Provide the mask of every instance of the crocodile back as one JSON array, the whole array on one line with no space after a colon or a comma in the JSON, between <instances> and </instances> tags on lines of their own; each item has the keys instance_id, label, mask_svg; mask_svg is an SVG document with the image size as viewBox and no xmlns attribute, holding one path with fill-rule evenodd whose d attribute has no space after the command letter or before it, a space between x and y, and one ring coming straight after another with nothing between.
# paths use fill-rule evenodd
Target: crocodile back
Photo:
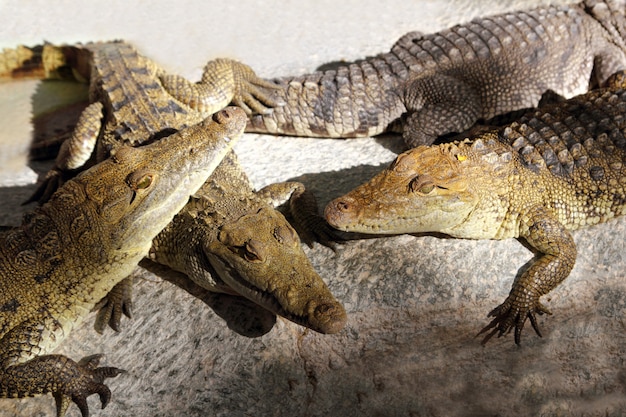
<instances>
[{"instance_id":1,"label":"crocodile back","mask_svg":"<svg viewBox=\"0 0 626 417\"><path fill-rule=\"evenodd\" d=\"M111 148L121 143L132 145L139 145L187 126L200 122L202 116L174 98L164 89L158 77L159 67L153 62L140 54L130 45L124 42L107 42L105 43L91 43L79 48L90 51L92 61L90 79L90 98L92 102L99 101L104 103L107 134L101 136L98 160L108 156Z\"/></svg>"},{"instance_id":2,"label":"crocodile back","mask_svg":"<svg viewBox=\"0 0 626 417\"><path fill-rule=\"evenodd\" d=\"M571 99L565 102L544 107L529 113L500 131L500 138L512 147L523 167L545 178L544 183L540 188L549 196L549 204L558 214L564 224L571 228L597 223L624 214L626 203L626 91L622 89L600 89Z\"/></svg>"}]
</instances>

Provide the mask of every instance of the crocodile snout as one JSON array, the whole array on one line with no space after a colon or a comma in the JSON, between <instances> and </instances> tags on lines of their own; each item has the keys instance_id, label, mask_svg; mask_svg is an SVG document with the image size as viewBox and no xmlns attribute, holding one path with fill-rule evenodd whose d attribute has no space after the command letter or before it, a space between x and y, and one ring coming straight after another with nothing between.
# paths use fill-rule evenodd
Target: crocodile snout
<instances>
[{"instance_id":1,"label":"crocodile snout","mask_svg":"<svg viewBox=\"0 0 626 417\"><path fill-rule=\"evenodd\" d=\"M358 216L358 206L355 200L351 197L347 196L343 196L332 201L325 207L324 215L327 222L332 226L338 229L343 230L348 226L356 223Z\"/></svg>"},{"instance_id":2,"label":"crocodile snout","mask_svg":"<svg viewBox=\"0 0 626 417\"><path fill-rule=\"evenodd\" d=\"M345 309L340 303L335 301L326 303L316 306L311 318L310 316L311 323L315 325L315 330L324 334L333 334L337 333L343 329L347 321L347 315Z\"/></svg>"}]
</instances>

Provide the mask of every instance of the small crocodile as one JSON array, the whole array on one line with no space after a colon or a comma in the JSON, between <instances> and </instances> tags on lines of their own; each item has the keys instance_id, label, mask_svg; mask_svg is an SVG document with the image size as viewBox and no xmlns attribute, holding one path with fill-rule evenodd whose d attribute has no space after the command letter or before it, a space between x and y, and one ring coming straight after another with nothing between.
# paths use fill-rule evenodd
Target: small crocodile
<instances>
[{"instance_id":1,"label":"small crocodile","mask_svg":"<svg viewBox=\"0 0 626 417\"><path fill-rule=\"evenodd\" d=\"M234 154L229 156L170 226L156 240L150 258L185 274L205 289L242 295L275 313L322 333L335 333L346 324L345 309L332 295L303 252L292 228L287 221L273 206L288 199L294 216L300 216L302 224L317 221L305 208L311 198L300 183L273 184L270 192L254 193ZM266 95L264 88L274 86L257 78L247 66L228 59L209 61L200 83L193 84L181 77L166 74L154 63L141 55L126 42L109 42L59 47L48 45L37 48L22 47L4 52L4 73L13 76L36 76L50 78L74 78L78 75L89 80L92 103L83 113L71 138L62 145L54 168L48 176L50 190L94 159L99 160L120 143L135 145L148 138L190 124L232 101L249 110L261 109L261 103L274 104ZM131 316L132 279L120 283L102 303L96 322L96 330L102 332L107 324L118 331L122 313ZM241 248L231 246L234 241L258 252L255 260ZM241 228L237 225L249 223L253 217L257 228ZM225 255L220 249L229 244L230 256ZM239 284L238 290L224 283ZM104 106L105 122L101 121ZM43 189L44 198L50 191Z\"/></svg>"},{"instance_id":2,"label":"small crocodile","mask_svg":"<svg viewBox=\"0 0 626 417\"><path fill-rule=\"evenodd\" d=\"M336 333L344 327L347 318L344 308L335 298L321 279L302 250L299 236L282 214L273 207L304 191L304 186L298 182L276 183L254 192L247 177L238 164L235 153L230 152L196 195L155 240L150 253L150 259L184 273L199 285L212 291L242 295L278 315L322 333Z\"/></svg>"},{"instance_id":3,"label":"small crocodile","mask_svg":"<svg viewBox=\"0 0 626 417\"><path fill-rule=\"evenodd\" d=\"M609 79L610 88L600 89L531 111L510 125L460 141L433 146L421 146L401 154L387 169L346 195L330 202L325 209L325 217L332 226L342 230L377 234L439 232L458 238L483 239L522 238L541 255L515 281L507 300L488 314L495 319L480 333L487 333L484 343L495 334L502 335L515 328L515 342L519 344L524 323L528 318L539 336L536 315L550 312L539 300L568 276L576 260L576 246L569 231L606 221L626 213L626 84L623 72Z\"/></svg>"},{"instance_id":4,"label":"small crocodile","mask_svg":"<svg viewBox=\"0 0 626 417\"><path fill-rule=\"evenodd\" d=\"M238 106L260 108L257 99L269 103L275 103L266 97L263 87L273 88L272 84L260 79L246 66L235 61L223 59L214 60L207 63L201 83L194 84L179 76L167 73L154 62L139 53L130 44L120 41L57 46L49 44L33 47L20 46L14 49L4 49L0 55L0 80L30 77L49 79L85 80L89 82L90 105L84 110L71 137L62 143L55 166L47 175L40 190L33 196L33 200L46 201L61 183L89 165L102 161L108 156L112 149L120 144L139 145L186 126L195 124L231 103Z\"/></svg>"},{"instance_id":5,"label":"small crocodile","mask_svg":"<svg viewBox=\"0 0 626 417\"><path fill-rule=\"evenodd\" d=\"M587 0L578 4L559 6L554 5L481 18L429 35L411 32L400 38L388 52L351 63L338 63L336 68L299 76L278 78L274 80L280 88L273 93L274 100L283 104L268 112L252 115L246 131L300 136L345 138L377 135L387 130L401 130L408 147L431 144L437 137L455 132L463 132L479 120L488 120L497 115L524 108L535 107L544 91L550 89L563 96L568 97L586 92L591 84L599 86L613 73L626 68L626 29L625 6L623 0L609 1Z\"/></svg>"},{"instance_id":6,"label":"small crocodile","mask_svg":"<svg viewBox=\"0 0 626 417\"><path fill-rule=\"evenodd\" d=\"M103 381L123 371L113 367L98 367L101 355L90 356L78 362L61 355L49 354L90 312L97 302L119 282L128 276L148 253L153 239L187 203L190 195L197 191L242 133L246 123L246 115L241 109L230 107L216 113L214 117L143 147L120 146L113 151L111 157L87 170L65 183L48 202L25 216L22 225L0 233L0 397L13 398L52 393L56 402L58 417L63 417L72 401L77 404L84 417L89 415L86 397L98 393L103 409L112 395Z\"/></svg>"}]
</instances>

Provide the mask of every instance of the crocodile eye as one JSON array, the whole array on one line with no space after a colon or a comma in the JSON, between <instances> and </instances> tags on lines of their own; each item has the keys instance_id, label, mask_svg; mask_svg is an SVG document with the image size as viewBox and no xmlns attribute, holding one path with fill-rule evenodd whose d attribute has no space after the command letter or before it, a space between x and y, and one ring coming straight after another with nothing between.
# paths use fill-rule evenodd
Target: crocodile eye
<instances>
[{"instance_id":1,"label":"crocodile eye","mask_svg":"<svg viewBox=\"0 0 626 417\"><path fill-rule=\"evenodd\" d=\"M263 255L262 246L257 242L253 240L250 240L243 245L242 250L242 255L245 260L249 262L262 262L264 257Z\"/></svg>"},{"instance_id":2,"label":"crocodile eye","mask_svg":"<svg viewBox=\"0 0 626 417\"><path fill-rule=\"evenodd\" d=\"M127 182L130 188L135 191L137 190L149 188L152 184L154 180L155 176L153 173L146 170L142 170L131 173L127 179Z\"/></svg>"},{"instance_id":3,"label":"crocodile eye","mask_svg":"<svg viewBox=\"0 0 626 417\"><path fill-rule=\"evenodd\" d=\"M152 184L153 180L153 176L150 174L148 174L139 179L139 180L135 185L136 190L137 189L145 189L149 187Z\"/></svg>"},{"instance_id":4,"label":"crocodile eye","mask_svg":"<svg viewBox=\"0 0 626 417\"><path fill-rule=\"evenodd\" d=\"M245 250L243 254L244 259L245 259L250 262L260 261L257 255L252 252Z\"/></svg>"},{"instance_id":5,"label":"crocodile eye","mask_svg":"<svg viewBox=\"0 0 626 417\"><path fill-rule=\"evenodd\" d=\"M421 194L429 194L434 190L435 186L430 179L421 177L417 177L413 178L410 182L408 187L410 192L417 192Z\"/></svg>"},{"instance_id":6,"label":"crocodile eye","mask_svg":"<svg viewBox=\"0 0 626 417\"><path fill-rule=\"evenodd\" d=\"M434 184L428 184L423 186L417 191L422 194L427 194L431 193L434 189L435 188Z\"/></svg>"},{"instance_id":7,"label":"crocodile eye","mask_svg":"<svg viewBox=\"0 0 626 417\"><path fill-rule=\"evenodd\" d=\"M299 239L295 231L291 227L285 226L279 226L274 229L273 234L275 238L279 243L284 244L292 244Z\"/></svg>"}]
</instances>

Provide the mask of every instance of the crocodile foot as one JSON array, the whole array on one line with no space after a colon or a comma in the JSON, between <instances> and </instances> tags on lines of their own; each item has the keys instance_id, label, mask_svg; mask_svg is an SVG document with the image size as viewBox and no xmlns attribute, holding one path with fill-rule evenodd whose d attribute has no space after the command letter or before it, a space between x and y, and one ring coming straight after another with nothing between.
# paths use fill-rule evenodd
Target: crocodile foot
<instances>
[{"instance_id":1,"label":"crocodile foot","mask_svg":"<svg viewBox=\"0 0 626 417\"><path fill-rule=\"evenodd\" d=\"M105 356L101 354L97 354L83 358L77 363L67 358L61 357L67 360L64 369L72 374L67 383L63 384L59 384L57 390L53 392L56 404L57 413L57 417L63 417L72 401L76 404L81 412L82 417L89 417L89 410L87 402L87 397L93 394L98 394L100 399L102 410L107 406L111 396L111 390L102 382L107 378L115 377L126 371L113 367L98 367L99 362Z\"/></svg>"},{"instance_id":2,"label":"crocodile foot","mask_svg":"<svg viewBox=\"0 0 626 417\"><path fill-rule=\"evenodd\" d=\"M520 346L521 340L521 334L526 320L529 319L533 328L538 336L542 337L536 318L536 314L542 315L544 314L552 314L550 310L539 302L539 297L533 302L520 302L510 296L502 304L491 311L487 317L494 317L491 322L480 331L477 336L483 334L487 333L481 342L484 346L495 334L499 337L509 333L513 328L515 329L514 338L516 344Z\"/></svg>"},{"instance_id":3,"label":"crocodile foot","mask_svg":"<svg viewBox=\"0 0 626 417\"><path fill-rule=\"evenodd\" d=\"M132 291L133 279L129 277L116 284L113 288L94 308L97 312L94 325L94 329L101 335L107 325L119 333L122 314L129 318L132 318Z\"/></svg>"},{"instance_id":4,"label":"crocodile foot","mask_svg":"<svg viewBox=\"0 0 626 417\"><path fill-rule=\"evenodd\" d=\"M63 183L67 181L68 176L56 168L52 168L46 175L37 187L33 194L25 201L21 204L24 205L34 202L38 202L40 205L48 201L57 189L60 188Z\"/></svg>"},{"instance_id":5,"label":"crocodile foot","mask_svg":"<svg viewBox=\"0 0 626 417\"><path fill-rule=\"evenodd\" d=\"M211 85L211 81L215 78L216 74L220 74L220 67L228 66L231 74L234 90L234 95L231 103L241 108L249 115L254 113L263 114L271 113L272 109L276 107L284 106L285 102L279 97L272 94L273 90L280 90L281 86L271 81L260 78L256 74L249 66L240 62L234 60L221 58L208 62L204 70L201 83Z\"/></svg>"}]
</instances>

